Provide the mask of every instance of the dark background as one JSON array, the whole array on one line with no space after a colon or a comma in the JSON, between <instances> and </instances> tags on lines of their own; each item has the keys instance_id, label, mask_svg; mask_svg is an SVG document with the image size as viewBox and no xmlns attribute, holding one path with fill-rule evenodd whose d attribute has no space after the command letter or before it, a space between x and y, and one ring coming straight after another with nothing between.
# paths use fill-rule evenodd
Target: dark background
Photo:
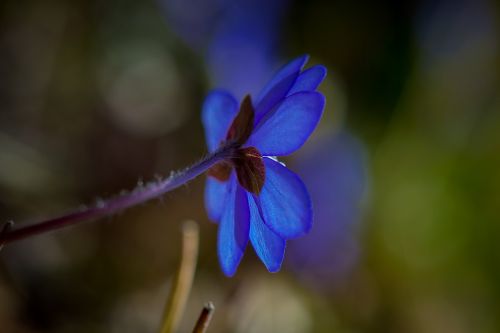
<instances>
[{"instance_id":1,"label":"dark background","mask_svg":"<svg viewBox=\"0 0 500 333\"><path fill-rule=\"evenodd\" d=\"M325 114L316 132L300 151L286 159L288 166L303 178L313 197L316 218L312 234L289 243L282 272L270 274L249 247L235 277L228 280L221 272L216 257L216 225L209 222L203 207L203 177L159 199L102 220L7 245L0 254L0 332L157 332L168 290L180 256L180 225L186 218L198 221L201 229L200 257L194 285L180 332L191 330L203 303L211 299L217 308L210 332L492 332L500 331L500 171L499 4L492 1L269 1L230 0L88 1L3 1L0 5L0 220L27 223L56 215L83 204L90 205L137 184L188 166L206 153L200 110L205 95L211 87L226 88L238 96L256 92L282 63L305 52L311 55L310 64L324 64L330 72L321 88L327 99Z\"/></svg>"}]
</instances>

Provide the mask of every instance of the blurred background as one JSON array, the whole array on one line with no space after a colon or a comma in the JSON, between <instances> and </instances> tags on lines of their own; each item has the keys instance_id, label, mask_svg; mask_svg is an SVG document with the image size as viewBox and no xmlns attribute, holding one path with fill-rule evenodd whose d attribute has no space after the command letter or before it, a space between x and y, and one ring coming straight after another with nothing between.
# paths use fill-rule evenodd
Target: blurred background
<instances>
[{"instance_id":1,"label":"blurred background","mask_svg":"<svg viewBox=\"0 0 500 333\"><path fill-rule=\"evenodd\" d=\"M2 332L158 332L163 308L181 252L181 223L188 218L199 222L201 235L199 263L192 292L179 332L190 332L205 301L214 301L217 310L209 332L500 332L500 5L490 0L364 1L277 0L27 1L4 0L0 5L0 218L2 223L12 219L18 224L33 222L101 199L191 164L206 153L200 111L204 97L210 88L225 88L237 96L257 92L284 62L305 52L311 55L310 64L324 64L330 71L320 90L327 96L326 112L316 132L301 150L285 160L290 168L300 175L310 190L315 209L315 224L309 236L289 242L282 272L269 274L249 246L235 278L228 279L219 270L216 253L217 226L209 222L203 207L204 176L160 199L111 217L7 245L0 254L0 324Z\"/></svg>"}]
</instances>

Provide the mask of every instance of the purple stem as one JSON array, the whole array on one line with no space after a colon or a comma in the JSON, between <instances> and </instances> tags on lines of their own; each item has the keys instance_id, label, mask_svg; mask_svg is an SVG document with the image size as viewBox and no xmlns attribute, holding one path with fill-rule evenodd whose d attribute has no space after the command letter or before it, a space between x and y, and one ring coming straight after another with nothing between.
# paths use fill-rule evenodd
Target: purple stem
<instances>
[{"instance_id":1,"label":"purple stem","mask_svg":"<svg viewBox=\"0 0 500 333\"><path fill-rule=\"evenodd\" d=\"M229 158L233 153L234 149L230 144L216 151L194 165L183 170L162 181L151 183L143 188L139 188L125 195L115 197L97 204L98 205L82 210L75 210L65 215L61 216L18 228L5 228L0 234L0 247L5 244L50 231L70 226L82 221L107 216L134 206L160 196L184 184L203 173L212 166L221 160Z\"/></svg>"}]
</instances>

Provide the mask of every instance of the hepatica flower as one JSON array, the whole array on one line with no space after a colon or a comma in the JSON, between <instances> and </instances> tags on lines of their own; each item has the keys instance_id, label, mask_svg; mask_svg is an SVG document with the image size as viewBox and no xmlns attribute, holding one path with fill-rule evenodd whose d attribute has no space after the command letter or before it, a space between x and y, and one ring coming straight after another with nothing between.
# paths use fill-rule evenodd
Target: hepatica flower
<instances>
[{"instance_id":1,"label":"hepatica flower","mask_svg":"<svg viewBox=\"0 0 500 333\"><path fill-rule=\"evenodd\" d=\"M309 57L302 56L285 65L269 82L256 99L246 96L240 104L227 92L218 90L210 93L204 103L202 116L208 148L212 153L222 148L233 147L231 157L209 168L205 196L205 203L209 218L219 223L218 240L218 256L223 272L228 276L234 275L247 245L249 239L258 256L270 272L279 271L283 259L286 240L302 236L310 230L312 223L312 206L307 190L299 177L278 161L276 157L289 155L301 147L316 127L324 110L325 97L315 90L326 76L326 69L319 65L302 70Z\"/></svg>"}]
</instances>

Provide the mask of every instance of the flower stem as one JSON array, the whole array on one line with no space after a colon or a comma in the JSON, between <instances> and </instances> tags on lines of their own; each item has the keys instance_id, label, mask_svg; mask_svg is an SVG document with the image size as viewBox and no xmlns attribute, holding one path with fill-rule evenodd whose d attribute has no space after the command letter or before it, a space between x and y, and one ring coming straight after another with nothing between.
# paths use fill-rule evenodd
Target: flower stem
<instances>
[{"instance_id":1,"label":"flower stem","mask_svg":"<svg viewBox=\"0 0 500 333\"><path fill-rule=\"evenodd\" d=\"M140 186L131 192L124 195L117 196L105 201L100 201L94 206L88 208L76 210L61 216L18 228L5 228L0 234L0 248L5 244L54 230L70 226L86 220L96 219L101 217L108 216L160 196L181 186L203 173L219 161L229 158L233 153L234 147L229 144L212 153L208 156L197 163L179 172L173 174L168 178L161 181L149 183L144 186Z\"/></svg>"}]
</instances>

